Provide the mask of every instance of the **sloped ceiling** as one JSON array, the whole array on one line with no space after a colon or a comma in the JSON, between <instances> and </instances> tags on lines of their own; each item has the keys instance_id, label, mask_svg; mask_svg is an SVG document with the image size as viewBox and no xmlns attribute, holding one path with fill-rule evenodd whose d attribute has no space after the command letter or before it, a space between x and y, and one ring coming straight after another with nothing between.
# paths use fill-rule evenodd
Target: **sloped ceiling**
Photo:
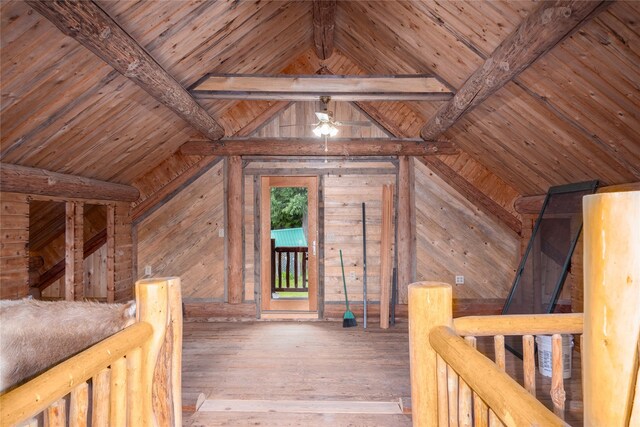
<instances>
[{"instance_id":1,"label":"sloped ceiling","mask_svg":"<svg viewBox=\"0 0 640 427\"><path fill-rule=\"evenodd\" d=\"M596 178L610 184L640 180L640 86L640 61L638 47L640 2L615 2L472 112L466 115L444 135L463 150L461 157L479 162L522 195L542 193L551 185ZM164 161L189 139L199 136L185 122L20 1L7 1L0 4L2 82L0 116L2 161L129 184ZM313 46L311 2L99 1L99 5L186 88L207 72L246 73L275 73L300 70L296 63ZM335 37L336 55L317 65L329 65L333 72L347 73L350 66L368 74L435 73L456 90L538 3L531 1L507 2L396 2L338 1ZM385 110L402 127L416 136L420 128L414 120L426 122L439 107L440 103L386 103L395 107ZM229 124L249 121L244 115L258 108L234 108L233 101L198 101L226 128L228 135L234 133ZM413 116L414 123L403 124L404 117Z\"/></svg>"}]
</instances>

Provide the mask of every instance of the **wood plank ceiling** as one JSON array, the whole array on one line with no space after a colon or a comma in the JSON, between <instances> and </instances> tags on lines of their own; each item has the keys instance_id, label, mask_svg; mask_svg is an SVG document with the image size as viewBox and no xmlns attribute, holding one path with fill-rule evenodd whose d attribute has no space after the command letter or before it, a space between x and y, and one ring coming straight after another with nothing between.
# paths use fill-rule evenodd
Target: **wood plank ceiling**
<instances>
[{"instance_id":1,"label":"wood plank ceiling","mask_svg":"<svg viewBox=\"0 0 640 427\"><path fill-rule=\"evenodd\" d=\"M460 88L464 82L539 3L532 1L507 2L391 1L337 1L333 55L322 61L314 53L312 2L97 1L98 5L141 45L182 87L189 87L207 73L315 73L322 64L335 74L436 74L454 90ZM441 159L464 176L466 162L489 173L521 195L541 194L551 185L596 178L610 184L640 180L640 51L638 47L640 2L614 2L443 134L463 151L453 159ZM0 3L1 69L0 144L2 161L131 185L171 157L184 142L202 137L182 119L30 8L24 2L11 0ZM405 134L396 136L418 137L420 129L433 115L442 102L366 103ZM271 102L199 100L200 104L226 129L227 137L234 134L263 112L276 109Z\"/></svg>"}]
</instances>

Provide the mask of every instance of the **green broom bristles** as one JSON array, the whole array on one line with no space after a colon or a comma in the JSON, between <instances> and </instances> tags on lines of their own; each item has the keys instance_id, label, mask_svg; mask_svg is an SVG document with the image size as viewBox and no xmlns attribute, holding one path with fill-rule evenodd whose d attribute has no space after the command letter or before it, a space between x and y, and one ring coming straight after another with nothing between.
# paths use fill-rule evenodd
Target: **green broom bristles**
<instances>
[{"instance_id":1,"label":"green broom bristles","mask_svg":"<svg viewBox=\"0 0 640 427\"><path fill-rule=\"evenodd\" d=\"M345 278L343 260L342 256L342 252L343 251L339 250L340 256L342 272L343 283L345 296L346 307L346 311L343 317L343 327L353 327L357 326L357 322L353 313L349 309L349 304L348 300L346 282Z\"/></svg>"}]
</instances>

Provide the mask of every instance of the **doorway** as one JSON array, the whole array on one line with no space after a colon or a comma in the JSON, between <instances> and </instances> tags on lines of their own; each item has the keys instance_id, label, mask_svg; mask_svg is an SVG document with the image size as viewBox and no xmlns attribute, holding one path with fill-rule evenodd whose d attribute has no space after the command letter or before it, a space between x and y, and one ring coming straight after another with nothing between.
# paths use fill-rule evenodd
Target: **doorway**
<instances>
[{"instance_id":1,"label":"doorway","mask_svg":"<svg viewBox=\"0 0 640 427\"><path fill-rule=\"evenodd\" d=\"M318 177L261 177L260 229L261 239L261 311L280 311L317 312L318 300L318 259L317 255L318 205Z\"/></svg>"}]
</instances>

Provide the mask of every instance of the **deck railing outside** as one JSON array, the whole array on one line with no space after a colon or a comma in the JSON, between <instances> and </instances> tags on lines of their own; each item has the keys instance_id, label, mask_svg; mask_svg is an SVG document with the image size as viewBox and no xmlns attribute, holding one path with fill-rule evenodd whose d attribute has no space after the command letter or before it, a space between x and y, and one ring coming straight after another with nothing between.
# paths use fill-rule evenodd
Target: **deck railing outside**
<instances>
[{"instance_id":1,"label":"deck railing outside","mask_svg":"<svg viewBox=\"0 0 640 427\"><path fill-rule=\"evenodd\" d=\"M271 239L271 289L272 293L279 292L308 292L307 272L308 270L308 247L275 247L275 239Z\"/></svg>"}]
</instances>

